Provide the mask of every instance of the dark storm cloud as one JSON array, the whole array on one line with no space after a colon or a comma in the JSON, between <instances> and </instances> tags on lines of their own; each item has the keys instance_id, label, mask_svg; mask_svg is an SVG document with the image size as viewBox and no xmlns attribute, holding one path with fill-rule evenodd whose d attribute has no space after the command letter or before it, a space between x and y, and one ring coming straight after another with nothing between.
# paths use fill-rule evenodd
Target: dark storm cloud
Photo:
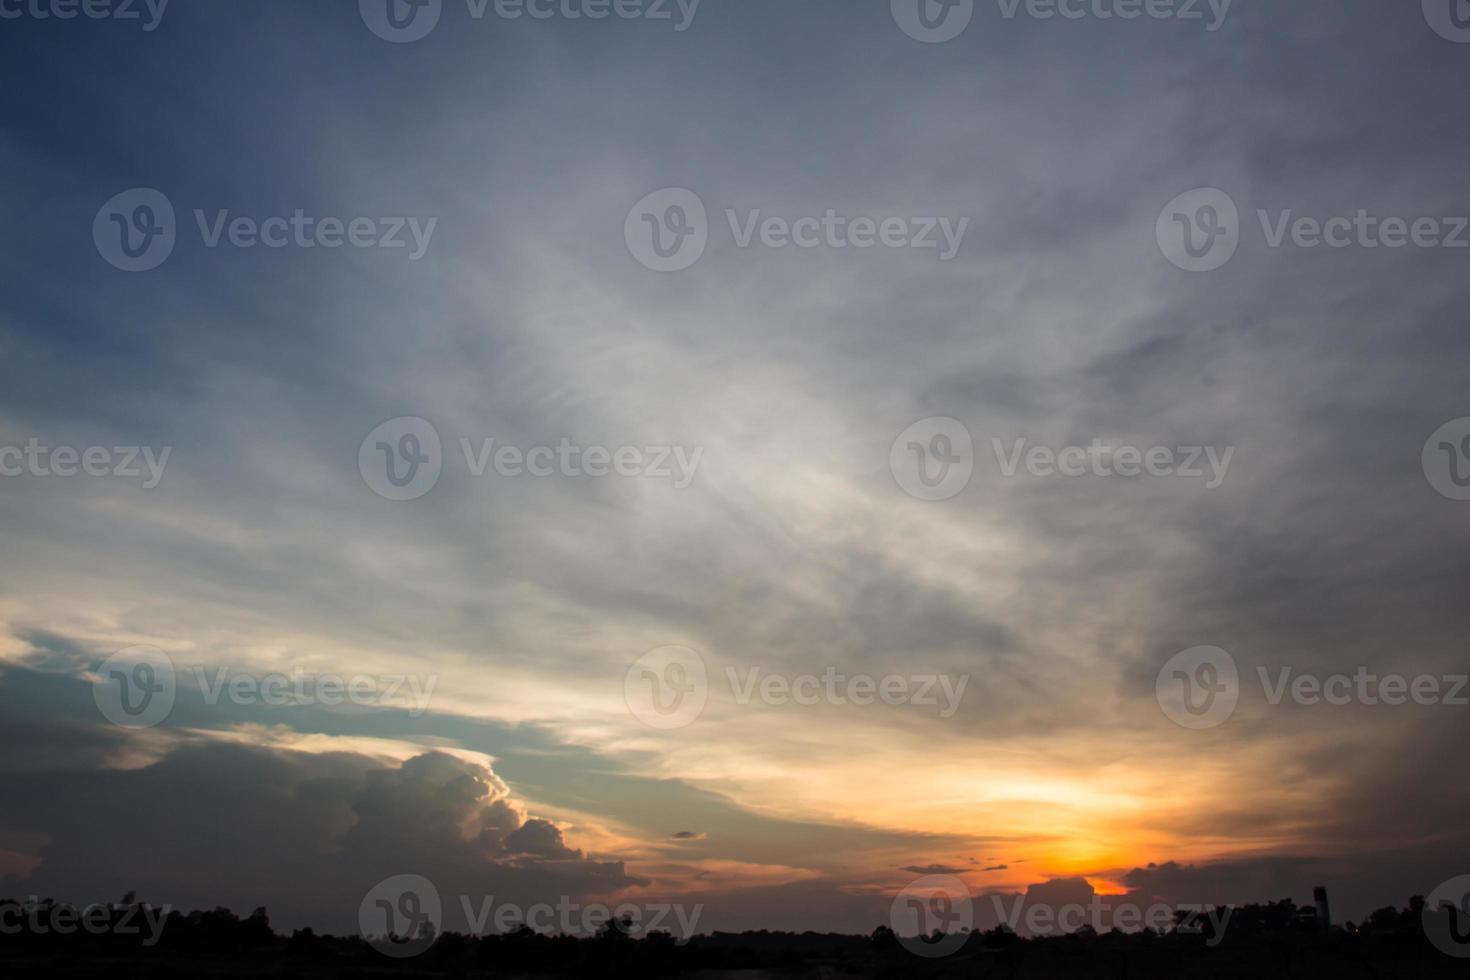
<instances>
[{"instance_id":1,"label":"dark storm cloud","mask_svg":"<svg viewBox=\"0 0 1470 980\"><path fill-rule=\"evenodd\" d=\"M418 874L430 879L445 897L449 921L460 915L457 895L486 896L524 904L624 889L640 882L618 862L594 861L565 846L556 827L542 820L524 820L511 804L503 783L483 768L442 754L426 754L389 768L372 759L348 753L313 755L221 744L183 746L153 765L131 770L66 769L8 774L0 798L0 818L8 828L46 836L39 867L25 879L0 882L0 891L52 895L79 902L107 901L134 889L150 901L188 908L220 905L248 909L264 904L284 926L312 925L355 932L358 905L371 887L396 874ZM28 742L45 741L50 732L25 732Z\"/></svg>"},{"instance_id":2,"label":"dark storm cloud","mask_svg":"<svg viewBox=\"0 0 1470 980\"><path fill-rule=\"evenodd\" d=\"M314 705L280 708L232 704L226 699L208 706L184 683L168 720L153 732L128 731L101 723L90 684L70 676L12 666L0 674L0 715L12 737L0 743L0 773L22 772L57 778L69 772L84 785L89 774L153 761L182 746L208 751L219 738L251 730L291 736L323 735L346 740L371 739L457 746L494 757L497 781L504 779L517 799L616 822L656 838L670 819L685 819L707 830L677 832L681 858L746 861L793 867L838 868L856 854L898 848L956 846L962 839L952 835L892 831L855 824L783 819L748 808L738 796L714 792L679 779L654 779L638 774L628 761L559 739L555 733L530 725L514 726L444 714L415 718L407 711L387 709L345 713ZM506 850L544 857L579 857L549 822L532 818L523 827L509 826ZM222 771L216 775L226 785L233 777ZM396 843L382 842L389 853L396 853Z\"/></svg>"}]
</instances>

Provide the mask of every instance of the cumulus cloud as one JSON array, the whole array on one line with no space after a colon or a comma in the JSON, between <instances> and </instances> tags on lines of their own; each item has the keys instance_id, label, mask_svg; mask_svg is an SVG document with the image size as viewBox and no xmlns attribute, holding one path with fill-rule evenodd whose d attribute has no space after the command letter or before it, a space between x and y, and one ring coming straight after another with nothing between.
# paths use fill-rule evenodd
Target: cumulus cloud
<instances>
[{"instance_id":1,"label":"cumulus cloud","mask_svg":"<svg viewBox=\"0 0 1470 980\"><path fill-rule=\"evenodd\" d=\"M49 895L79 903L112 900L133 889L150 901L184 907L268 908L283 926L311 925L342 931L355 930L358 902L376 882L397 874L420 874L434 883L444 898L448 923L460 912L459 895L527 903L614 893L641 883L618 861L593 860L565 845L560 831L545 819L526 818L492 770L442 753L426 753L396 765L349 753L310 754L208 742L179 748L149 766L130 770L71 767L8 774L0 794L0 826L35 840L40 863L26 878L0 881L0 892ZM53 735L30 730L24 734L32 745Z\"/></svg>"}]
</instances>

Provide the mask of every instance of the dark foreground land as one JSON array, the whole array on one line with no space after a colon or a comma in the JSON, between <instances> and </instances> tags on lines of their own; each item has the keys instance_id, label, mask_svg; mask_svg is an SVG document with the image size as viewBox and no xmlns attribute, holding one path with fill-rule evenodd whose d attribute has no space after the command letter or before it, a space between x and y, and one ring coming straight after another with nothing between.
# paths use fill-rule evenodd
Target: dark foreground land
<instances>
[{"instance_id":1,"label":"dark foreground land","mask_svg":"<svg viewBox=\"0 0 1470 980\"><path fill-rule=\"evenodd\" d=\"M1404 911L1382 909L1363 925L1325 931L1303 927L1291 914L1290 903L1240 908L1225 936L1117 932L1025 939L1003 930L969 934L957 950L943 957L921 955L883 926L869 936L770 932L701 935L681 944L665 933L635 938L611 927L594 939L539 935L528 930L479 938L446 933L416 957L388 957L364 939L320 936L303 929L286 938L273 932L263 910L244 920L227 911L171 913L154 946L144 949L138 937L107 933L37 934L27 931L0 935L0 977L132 978L285 977L297 978L388 977L542 978L563 977L636 978L682 977L691 980L791 978L830 980L881 978L935 978L1166 980L1287 977L1305 980L1351 978L1470 978L1470 958L1453 957L1428 939L1420 905Z\"/></svg>"}]
</instances>

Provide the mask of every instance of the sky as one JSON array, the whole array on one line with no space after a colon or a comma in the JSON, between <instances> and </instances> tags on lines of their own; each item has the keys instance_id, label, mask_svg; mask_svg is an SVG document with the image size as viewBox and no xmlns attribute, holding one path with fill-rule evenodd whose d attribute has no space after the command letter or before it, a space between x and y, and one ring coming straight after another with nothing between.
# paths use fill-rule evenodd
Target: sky
<instances>
[{"instance_id":1,"label":"sky","mask_svg":"<svg viewBox=\"0 0 1470 980\"><path fill-rule=\"evenodd\" d=\"M391 875L423 875L446 897L700 904L703 928L873 929L915 879L941 877L979 896L1107 895L1163 903L1306 899L1322 883L1345 918L1422 893L1469 869L1465 743L1470 427L1466 189L1470 39L1445 4L1216 2L1124 19L1127 0L1050 5L850 0L730 0L610 5L431 3L272 0L136 5L139 17L56 18L48 0L0 0L0 365L0 894L270 909L278 925L354 930L362 897ZM158 718L117 709L160 678ZM1438 693L1393 705L1388 674Z\"/></svg>"}]
</instances>

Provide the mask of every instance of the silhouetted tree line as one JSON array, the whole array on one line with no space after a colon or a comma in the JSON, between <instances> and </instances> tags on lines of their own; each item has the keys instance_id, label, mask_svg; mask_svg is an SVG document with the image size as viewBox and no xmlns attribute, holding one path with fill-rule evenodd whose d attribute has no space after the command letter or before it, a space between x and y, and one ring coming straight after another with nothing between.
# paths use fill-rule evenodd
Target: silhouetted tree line
<instances>
[{"instance_id":1,"label":"silhouetted tree line","mask_svg":"<svg viewBox=\"0 0 1470 980\"><path fill-rule=\"evenodd\" d=\"M710 971L761 970L780 975L833 978L966 977L1026 978L1103 977L1135 980L1277 976L1405 978L1470 976L1466 961L1449 957L1428 942L1423 923L1424 899L1415 897L1406 909L1382 908L1360 923L1328 931L1318 928L1310 909L1285 901L1232 908L1221 937L1210 931L1221 918L1197 917L1203 932L1157 931L1097 933L1087 927L1064 937L1023 938L1006 927L969 932L958 950L943 958L920 957L886 925L867 936L769 931L699 935L682 944L666 931L633 937L626 922L610 922L593 939L540 934L524 926L514 932L476 937L447 932L419 957L385 958L364 938L321 935L308 928L282 937L271 928L267 911L260 907L244 919L227 909L169 913L130 897L92 913L92 928L54 929L57 902L0 901L12 914L0 918L0 971L13 976L65 973L74 976L257 976L578 976L652 978Z\"/></svg>"}]
</instances>

